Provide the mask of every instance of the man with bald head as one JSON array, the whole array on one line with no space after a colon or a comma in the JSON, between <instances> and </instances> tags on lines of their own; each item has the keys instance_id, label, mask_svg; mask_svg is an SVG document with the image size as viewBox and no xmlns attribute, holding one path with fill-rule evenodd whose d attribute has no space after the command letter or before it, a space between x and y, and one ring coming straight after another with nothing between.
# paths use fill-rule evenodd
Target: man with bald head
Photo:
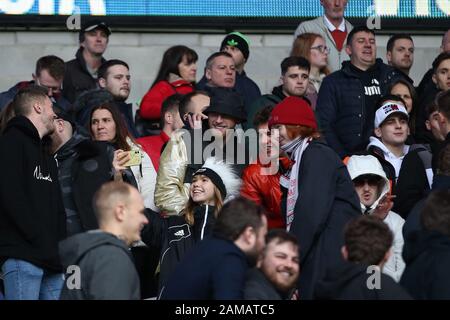
<instances>
[{"instance_id":1,"label":"man with bald head","mask_svg":"<svg viewBox=\"0 0 450 320\"><path fill-rule=\"evenodd\" d=\"M126 183L114 181L104 184L97 192L93 199L94 208L99 224L99 230L90 231L73 236L60 243L60 253L62 264L70 273L66 274L66 281L61 294L61 300L132 300L140 299L140 292L139 279L129 249L132 244L141 240L140 233L144 226L148 221L144 214L144 202L139 192L133 187ZM74 271L70 266L75 266L79 268ZM80 279L73 278L78 275L76 270Z\"/></svg>"}]
</instances>

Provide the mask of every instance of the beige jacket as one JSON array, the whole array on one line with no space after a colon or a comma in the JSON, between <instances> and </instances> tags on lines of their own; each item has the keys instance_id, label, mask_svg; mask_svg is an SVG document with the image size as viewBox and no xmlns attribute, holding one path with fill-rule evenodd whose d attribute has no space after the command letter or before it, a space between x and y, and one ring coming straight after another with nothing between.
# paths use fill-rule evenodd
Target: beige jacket
<instances>
[{"instance_id":1,"label":"beige jacket","mask_svg":"<svg viewBox=\"0 0 450 320\"><path fill-rule=\"evenodd\" d=\"M163 214L170 215L180 215L186 204L189 197L189 183L183 183L188 161L187 149L182 135L187 131L181 130L173 133L160 158L160 163L156 180L155 196L154 199L156 205Z\"/></svg>"},{"instance_id":2,"label":"beige jacket","mask_svg":"<svg viewBox=\"0 0 450 320\"><path fill-rule=\"evenodd\" d=\"M306 21L301 23L297 28L294 35L294 41L298 35L305 33L314 33L319 34L325 39L327 47L331 48L328 57L328 65L331 72L336 71L341 69L341 65L343 61L350 59L345 50L345 41L343 47L341 51L337 50L335 41L334 40L324 21L324 17L320 16L315 19ZM345 21L346 29L349 33L354 27L346 20Z\"/></svg>"}]
</instances>

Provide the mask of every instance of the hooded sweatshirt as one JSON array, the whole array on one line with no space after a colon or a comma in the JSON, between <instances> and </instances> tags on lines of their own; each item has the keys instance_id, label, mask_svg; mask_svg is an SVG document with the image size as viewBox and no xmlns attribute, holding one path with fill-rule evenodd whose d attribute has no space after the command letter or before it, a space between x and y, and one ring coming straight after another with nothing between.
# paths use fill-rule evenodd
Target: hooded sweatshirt
<instances>
[{"instance_id":1,"label":"hooded sweatshirt","mask_svg":"<svg viewBox=\"0 0 450 320\"><path fill-rule=\"evenodd\" d=\"M397 178L398 179L402 163L403 160L405 156L409 151L409 145L404 145L403 152L403 156L398 157L393 154L381 141L381 140L375 137L370 137L369 141L370 141L367 147L368 150L371 146L374 146L379 148L383 151L384 159L391 163L395 170L396 178L395 176L397 182Z\"/></svg>"},{"instance_id":2,"label":"hooded sweatshirt","mask_svg":"<svg viewBox=\"0 0 450 320\"><path fill-rule=\"evenodd\" d=\"M436 299L450 299L450 278L447 273L450 267L450 237L436 231L421 230L408 235L403 254L403 256L407 265L400 283L415 299L427 300Z\"/></svg>"},{"instance_id":3,"label":"hooded sweatshirt","mask_svg":"<svg viewBox=\"0 0 450 320\"><path fill-rule=\"evenodd\" d=\"M73 236L65 240L60 243L60 250L61 260L64 267L69 272L66 275L66 282L62 290L60 300L135 300L140 299L140 285L138 275L134 265L130 251L125 242L121 240L112 234L97 230L93 230ZM76 282L72 277L76 276L76 271L72 271L68 266L75 266L79 267L81 280L79 288L73 287Z\"/></svg>"},{"instance_id":4,"label":"hooded sweatshirt","mask_svg":"<svg viewBox=\"0 0 450 320\"><path fill-rule=\"evenodd\" d=\"M55 160L46 153L43 143L36 128L30 120L23 116L18 116L9 121L4 133L0 138L0 166L3 170L0 179L0 265L9 258L13 258L29 262L48 271L61 272L61 268L58 255L58 242L65 237L65 214L61 197Z\"/></svg>"},{"instance_id":5,"label":"hooded sweatshirt","mask_svg":"<svg viewBox=\"0 0 450 320\"><path fill-rule=\"evenodd\" d=\"M382 167L378 160L372 156L353 156L349 161L347 167L352 180L353 180L359 176L370 174L380 176L383 180L382 190L379 196L371 206L367 207L360 202L362 214L373 214L381 199L390 191L389 180L387 179ZM404 242L402 231L404 219L394 212L390 211L382 222L386 223L393 234L394 238L392 252L392 254L384 266L383 271L386 274L392 277L395 281L399 281L405 267L405 264L402 258L402 254ZM355 161L356 157L363 157L364 161L359 159Z\"/></svg>"},{"instance_id":6,"label":"hooded sweatshirt","mask_svg":"<svg viewBox=\"0 0 450 320\"><path fill-rule=\"evenodd\" d=\"M375 287L370 289L367 284L372 283L371 279L375 274L365 265L347 262L343 262L342 264L333 268L328 270L327 275L324 279L318 282L315 291L315 299L338 300L410 300L411 298L406 291L388 276L381 273L380 276L379 288Z\"/></svg>"}]
</instances>

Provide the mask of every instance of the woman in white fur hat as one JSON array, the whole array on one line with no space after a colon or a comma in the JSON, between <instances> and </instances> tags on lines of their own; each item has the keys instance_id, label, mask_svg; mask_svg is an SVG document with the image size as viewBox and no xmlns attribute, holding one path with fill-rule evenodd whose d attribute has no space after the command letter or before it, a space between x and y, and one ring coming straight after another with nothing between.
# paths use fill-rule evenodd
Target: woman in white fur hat
<instances>
[{"instance_id":1,"label":"woman in white fur hat","mask_svg":"<svg viewBox=\"0 0 450 320\"><path fill-rule=\"evenodd\" d=\"M197 242L212 234L212 230L219 212L225 202L237 196L239 192L241 181L239 177L234 173L230 166L214 158L208 158L202 167L195 172L189 190L189 199L181 216L161 217L159 213L146 209L146 214L150 223L142 230L142 240L149 246L161 248L159 271L159 294L163 289L168 276L187 251Z\"/></svg>"}]
</instances>

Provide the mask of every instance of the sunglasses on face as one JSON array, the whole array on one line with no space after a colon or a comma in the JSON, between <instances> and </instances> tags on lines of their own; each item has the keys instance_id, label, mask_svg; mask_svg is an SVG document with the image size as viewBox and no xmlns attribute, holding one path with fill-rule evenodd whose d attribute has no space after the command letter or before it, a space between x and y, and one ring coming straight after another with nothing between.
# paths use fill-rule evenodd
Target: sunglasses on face
<instances>
[{"instance_id":1,"label":"sunglasses on face","mask_svg":"<svg viewBox=\"0 0 450 320\"><path fill-rule=\"evenodd\" d=\"M354 179L353 182L356 187L361 187L365 185L366 183L370 186L378 186L382 178L378 176L374 175L363 175L365 176L361 176Z\"/></svg>"}]
</instances>

